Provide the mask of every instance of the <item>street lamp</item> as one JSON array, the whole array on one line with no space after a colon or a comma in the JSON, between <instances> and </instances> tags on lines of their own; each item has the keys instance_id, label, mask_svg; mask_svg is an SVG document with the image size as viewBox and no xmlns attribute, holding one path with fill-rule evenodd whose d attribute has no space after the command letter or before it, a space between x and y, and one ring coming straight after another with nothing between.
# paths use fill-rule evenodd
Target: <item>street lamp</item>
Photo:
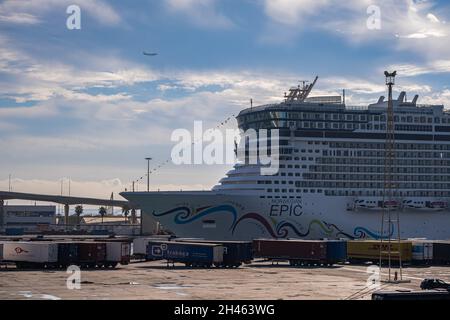
<instances>
[{"instance_id":1,"label":"street lamp","mask_svg":"<svg viewBox=\"0 0 450 320\"><path fill-rule=\"evenodd\" d=\"M148 157L144 159L147 160L147 166L148 164L147 168L148 166L147 170L148 168L147 173L147 192L151 191L149 189L149 183L150 167L150 160L151 162L152 158Z\"/></svg>"}]
</instances>

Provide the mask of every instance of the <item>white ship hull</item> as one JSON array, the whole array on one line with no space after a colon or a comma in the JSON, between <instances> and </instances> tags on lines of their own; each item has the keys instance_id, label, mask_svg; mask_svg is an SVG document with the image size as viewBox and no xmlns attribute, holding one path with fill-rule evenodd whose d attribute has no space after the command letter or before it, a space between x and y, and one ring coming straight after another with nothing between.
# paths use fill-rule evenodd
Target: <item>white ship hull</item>
<instances>
[{"instance_id":1,"label":"white ship hull","mask_svg":"<svg viewBox=\"0 0 450 320\"><path fill-rule=\"evenodd\" d=\"M195 237L216 240L249 240L257 238L294 238L317 239L325 238L334 239L340 238L359 239L377 239L388 236L387 232L381 236L381 210L352 209L349 205L355 200L350 197L337 197L310 194L298 199L262 199L257 196L220 193L209 191L205 192L126 192L121 194L127 199L140 206L144 215L148 215L160 222L163 227L170 230L180 237ZM421 212L404 208L399 210L401 225L401 238L450 239L450 212L446 210L438 212ZM394 221L388 229L392 236L397 234L397 225ZM396 218L397 213L392 211L392 218Z\"/></svg>"}]
</instances>

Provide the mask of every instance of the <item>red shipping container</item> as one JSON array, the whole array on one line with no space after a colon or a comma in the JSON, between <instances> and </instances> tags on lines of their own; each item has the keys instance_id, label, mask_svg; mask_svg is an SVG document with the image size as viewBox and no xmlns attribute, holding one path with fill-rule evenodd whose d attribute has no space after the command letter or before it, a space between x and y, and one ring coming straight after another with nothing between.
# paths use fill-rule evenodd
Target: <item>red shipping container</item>
<instances>
[{"instance_id":1,"label":"red shipping container","mask_svg":"<svg viewBox=\"0 0 450 320\"><path fill-rule=\"evenodd\" d=\"M79 263L91 266L99 265L103 264L106 260L106 243L94 242L79 242Z\"/></svg>"},{"instance_id":2,"label":"red shipping container","mask_svg":"<svg viewBox=\"0 0 450 320\"><path fill-rule=\"evenodd\" d=\"M322 241L306 240L282 240L262 239L258 239L253 242L254 246L255 256L268 259L276 259L293 261L297 260L315 262L327 262L327 247L326 243Z\"/></svg>"}]
</instances>

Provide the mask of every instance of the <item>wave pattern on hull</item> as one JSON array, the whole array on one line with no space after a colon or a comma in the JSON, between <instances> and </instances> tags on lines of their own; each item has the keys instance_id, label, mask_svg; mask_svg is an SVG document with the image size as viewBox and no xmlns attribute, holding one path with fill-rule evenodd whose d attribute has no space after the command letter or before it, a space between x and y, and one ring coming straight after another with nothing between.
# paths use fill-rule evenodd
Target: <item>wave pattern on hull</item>
<instances>
[{"instance_id":1,"label":"wave pattern on hull","mask_svg":"<svg viewBox=\"0 0 450 320\"><path fill-rule=\"evenodd\" d=\"M160 213L153 212L154 217L160 217L175 214L174 219L174 224L187 224L212 214L223 212L231 214L234 219L229 229L233 235L238 227L244 220L252 220L260 223L273 238L286 238L289 236L303 238L310 236L314 230L312 229L316 224L319 228L319 232L325 237L329 237L340 238L345 237L351 239L362 239L371 238L375 239L388 238L394 234L394 224L391 222L389 235L384 236L366 228L359 226L354 229L352 234L345 232L340 228L334 224L314 219L310 221L306 230L302 232L299 228L290 221L284 220L276 224L276 221L270 222L264 217L257 213L246 213L237 220L237 211L233 206L225 204L213 207L204 207L197 209L195 214L192 214L192 210L188 207L184 206L179 207Z\"/></svg>"}]
</instances>

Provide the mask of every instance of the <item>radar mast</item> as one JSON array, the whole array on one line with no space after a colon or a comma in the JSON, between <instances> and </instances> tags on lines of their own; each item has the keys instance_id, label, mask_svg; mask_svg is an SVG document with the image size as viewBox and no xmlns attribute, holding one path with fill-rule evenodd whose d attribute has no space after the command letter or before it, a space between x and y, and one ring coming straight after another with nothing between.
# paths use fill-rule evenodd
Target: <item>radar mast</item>
<instances>
[{"instance_id":1,"label":"radar mast","mask_svg":"<svg viewBox=\"0 0 450 320\"><path fill-rule=\"evenodd\" d=\"M288 94L285 93L285 101L288 102L303 102L308 96L316 83L318 79L318 75L311 84L307 84L308 81L300 81L302 82L302 86L299 85L290 89Z\"/></svg>"}]
</instances>

